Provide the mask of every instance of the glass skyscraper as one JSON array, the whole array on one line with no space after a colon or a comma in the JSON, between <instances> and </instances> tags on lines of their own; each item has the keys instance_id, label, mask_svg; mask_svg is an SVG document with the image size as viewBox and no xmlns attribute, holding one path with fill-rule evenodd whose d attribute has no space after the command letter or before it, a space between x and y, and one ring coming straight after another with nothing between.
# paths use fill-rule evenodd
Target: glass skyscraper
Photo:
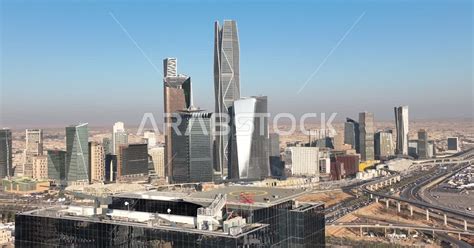
<instances>
[{"instance_id":1,"label":"glass skyscraper","mask_svg":"<svg viewBox=\"0 0 474 248\"><path fill-rule=\"evenodd\" d=\"M48 179L50 179L56 181L56 183L60 183L60 182L65 180L66 178L66 151L58 150L49 150L47 151L48 161Z\"/></svg>"},{"instance_id":2,"label":"glass skyscraper","mask_svg":"<svg viewBox=\"0 0 474 248\"><path fill-rule=\"evenodd\" d=\"M0 129L0 178L9 177L7 176L12 176L12 134L10 129Z\"/></svg>"},{"instance_id":3,"label":"glass skyscraper","mask_svg":"<svg viewBox=\"0 0 474 248\"><path fill-rule=\"evenodd\" d=\"M81 181L88 182L89 178L89 159L88 136L88 127L86 123L75 126L66 127L66 181L71 182Z\"/></svg>"},{"instance_id":4,"label":"glass skyscraper","mask_svg":"<svg viewBox=\"0 0 474 248\"><path fill-rule=\"evenodd\" d=\"M239 99L234 102L234 110L231 142L231 165L229 169L229 177L233 179L261 179L269 176L270 171L269 158L268 133L267 100L267 96L259 96L257 97L252 97Z\"/></svg>"},{"instance_id":5,"label":"glass skyscraper","mask_svg":"<svg viewBox=\"0 0 474 248\"><path fill-rule=\"evenodd\" d=\"M173 155L172 166L173 168L172 181L177 183L196 182L209 182L213 180L213 167L212 124L211 113L195 110L184 110L177 113L181 118L181 122L177 126L177 130L173 129L172 136L172 151Z\"/></svg>"},{"instance_id":6,"label":"glass skyscraper","mask_svg":"<svg viewBox=\"0 0 474 248\"><path fill-rule=\"evenodd\" d=\"M167 58L163 60L164 79L164 97L165 129L165 153L164 162L166 167L165 170L165 175L172 179L173 171L172 165L174 155L172 152L172 114L189 108L191 104L191 77L177 73L177 58Z\"/></svg>"},{"instance_id":7,"label":"glass skyscraper","mask_svg":"<svg viewBox=\"0 0 474 248\"><path fill-rule=\"evenodd\" d=\"M118 169L117 170L117 178L121 179L123 177L137 176L139 175L144 176L148 175L148 151L147 144L128 144L128 145L120 147L117 156Z\"/></svg>"},{"instance_id":8,"label":"glass skyscraper","mask_svg":"<svg viewBox=\"0 0 474 248\"><path fill-rule=\"evenodd\" d=\"M360 153L360 140L359 123L354 120L350 118L346 118L346 121L344 125L344 143L347 144L351 145L353 149L355 149L357 153Z\"/></svg>"},{"instance_id":9,"label":"glass skyscraper","mask_svg":"<svg viewBox=\"0 0 474 248\"><path fill-rule=\"evenodd\" d=\"M220 172L223 178L228 177L228 170L230 163L230 138L232 134L226 131L230 130L230 118L223 117L223 115L228 116L232 114L232 109L234 101L240 98L240 67L239 62L240 58L238 33L236 20L224 20L222 27L216 20L215 25L214 52L214 77L215 99L216 126L215 149L215 169Z\"/></svg>"},{"instance_id":10,"label":"glass skyscraper","mask_svg":"<svg viewBox=\"0 0 474 248\"><path fill-rule=\"evenodd\" d=\"M396 133L397 133L396 140L396 154L399 155L408 155L408 135L409 129L408 124L409 126L408 113L408 106L402 106L398 107L395 107L394 110L395 115Z\"/></svg>"}]
</instances>

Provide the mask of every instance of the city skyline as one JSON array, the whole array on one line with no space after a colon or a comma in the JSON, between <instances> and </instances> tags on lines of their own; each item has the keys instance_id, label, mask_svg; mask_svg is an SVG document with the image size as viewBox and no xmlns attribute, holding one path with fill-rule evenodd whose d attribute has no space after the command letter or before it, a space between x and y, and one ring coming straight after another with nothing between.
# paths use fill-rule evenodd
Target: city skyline
<instances>
[{"instance_id":1,"label":"city skyline","mask_svg":"<svg viewBox=\"0 0 474 248\"><path fill-rule=\"evenodd\" d=\"M2 100L0 125L9 128L31 127L31 121L38 127L52 126L59 127L69 123L89 122L93 126L106 126L120 120L134 126L139 124L144 113L152 112L157 120L162 120L163 97L161 93L162 75L161 69L155 70L153 65L159 65L163 58L176 57L181 61L180 70L193 77L196 105L209 111L214 111L213 90L213 34L212 23L217 20L235 19L239 24L241 52L241 95L268 95L270 113L287 112L297 115L308 112L337 112L338 122L363 110L373 112L376 120L393 120L391 108L400 105L410 105L410 119L473 118L471 56L466 50L472 51L469 20L471 3L466 1L451 3L441 1L433 4L395 2L335 4L326 2L314 3L301 2L297 5L283 2L267 6L259 2L250 4L254 7L250 12L231 2L216 7L207 2L197 7L207 10L199 14L193 12L195 4L151 4L134 6L129 12L119 4L97 4L75 3L76 7L92 15L91 20L85 20L82 14L71 11L71 3L56 3L52 8L30 2L26 4L10 2L2 3ZM159 32L161 19L169 16L165 11L179 8L190 16L171 25L166 36ZM340 8L332 17L321 12L333 8ZM285 23L280 18L285 8L285 17L296 17ZM193 36L193 44L177 37ZM433 97L427 99L418 97L421 91ZM269 14L259 15L263 7L270 9ZM163 15L152 14L154 9L163 9ZM365 94L353 95L354 90L363 90ZM310 79L303 92L296 92ZM294 101L279 101L289 96ZM190 27L184 23L189 20L194 22ZM30 37L37 37L37 42L30 42ZM335 95L339 95L337 101L331 101ZM177 41L165 44L170 38ZM276 28L258 28L269 25ZM303 37L294 40L288 37Z\"/></svg>"}]
</instances>

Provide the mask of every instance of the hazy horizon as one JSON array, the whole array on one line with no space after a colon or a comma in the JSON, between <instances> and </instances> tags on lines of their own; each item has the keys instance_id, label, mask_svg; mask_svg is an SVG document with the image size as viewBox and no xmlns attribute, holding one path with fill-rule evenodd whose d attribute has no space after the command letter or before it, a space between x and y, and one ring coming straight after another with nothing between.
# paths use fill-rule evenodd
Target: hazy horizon
<instances>
[{"instance_id":1,"label":"hazy horizon","mask_svg":"<svg viewBox=\"0 0 474 248\"><path fill-rule=\"evenodd\" d=\"M1 90L0 126L15 129L53 126L58 128L72 123L87 122L92 126L110 126L117 121L122 121L131 126L138 126L144 113L152 113L159 124L163 118L162 58L175 56L178 60L178 72L191 76L195 106L214 112L213 67L213 22L231 18L237 21L240 41L241 96L267 95L270 113L288 112L299 116L304 113L338 112L337 121L343 121L345 117L357 118L359 112L369 111L374 113L376 121L393 121L393 106L409 105L410 120L473 119L474 114L472 63L472 1L387 1L337 2L325 1L311 2L307 1L247 2L225 1L218 4L212 0L199 3L187 1L140 1L133 5L118 1L95 2L59 1L1 1Z\"/></svg>"}]
</instances>

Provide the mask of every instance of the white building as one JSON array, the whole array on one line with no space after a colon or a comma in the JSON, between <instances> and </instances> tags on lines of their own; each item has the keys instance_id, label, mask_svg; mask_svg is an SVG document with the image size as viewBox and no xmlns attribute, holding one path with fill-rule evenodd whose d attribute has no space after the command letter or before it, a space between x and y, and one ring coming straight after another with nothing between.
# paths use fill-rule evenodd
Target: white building
<instances>
[{"instance_id":1,"label":"white building","mask_svg":"<svg viewBox=\"0 0 474 248\"><path fill-rule=\"evenodd\" d=\"M409 123L408 116L409 118L408 110L408 106L399 106L401 107L396 107L394 108L395 116L395 120L397 136L396 143L396 154L399 155L408 155L408 134L409 130L408 123Z\"/></svg>"},{"instance_id":2,"label":"white building","mask_svg":"<svg viewBox=\"0 0 474 248\"><path fill-rule=\"evenodd\" d=\"M319 176L320 165L319 160L320 160L319 155L319 147L288 147L285 151L285 166L290 169L293 176Z\"/></svg>"},{"instance_id":3,"label":"white building","mask_svg":"<svg viewBox=\"0 0 474 248\"><path fill-rule=\"evenodd\" d=\"M123 122L116 122L113 127L112 142L112 150L113 154L117 154L119 150L120 145L124 145L128 144L128 135L125 130Z\"/></svg>"},{"instance_id":4,"label":"white building","mask_svg":"<svg viewBox=\"0 0 474 248\"><path fill-rule=\"evenodd\" d=\"M154 131L145 131L144 134L144 139L146 143L147 143L149 148L151 147L155 147L157 145L156 136Z\"/></svg>"}]
</instances>

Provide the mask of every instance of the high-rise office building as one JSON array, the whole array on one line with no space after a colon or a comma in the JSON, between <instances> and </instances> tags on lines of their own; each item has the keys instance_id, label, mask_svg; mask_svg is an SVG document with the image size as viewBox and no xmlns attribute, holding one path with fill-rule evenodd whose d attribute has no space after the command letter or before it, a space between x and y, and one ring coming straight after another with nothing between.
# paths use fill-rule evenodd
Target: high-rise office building
<instances>
[{"instance_id":1,"label":"high-rise office building","mask_svg":"<svg viewBox=\"0 0 474 248\"><path fill-rule=\"evenodd\" d=\"M89 142L89 169L90 167L89 176L89 182L94 183L100 182L104 182L105 178L105 152L104 147L100 143L92 141L93 142Z\"/></svg>"},{"instance_id":2,"label":"high-rise office building","mask_svg":"<svg viewBox=\"0 0 474 248\"><path fill-rule=\"evenodd\" d=\"M394 108L395 118L396 130L397 134L396 143L396 154L399 155L408 155L408 135L409 129L408 127L409 123L408 116L409 118L408 110L408 106L400 106Z\"/></svg>"},{"instance_id":3,"label":"high-rise office building","mask_svg":"<svg viewBox=\"0 0 474 248\"><path fill-rule=\"evenodd\" d=\"M232 129L231 146L231 165L229 169L229 177L233 179L261 179L270 176L268 137L267 96L252 97L244 98L234 101L234 112Z\"/></svg>"},{"instance_id":4,"label":"high-rise office building","mask_svg":"<svg viewBox=\"0 0 474 248\"><path fill-rule=\"evenodd\" d=\"M33 160L34 156L43 155L43 131L40 129L26 129L25 133L26 141L23 162L21 172L19 171L16 173L28 177L33 177L34 172L33 171Z\"/></svg>"},{"instance_id":5,"label":"high-rise office building","mask_svg":"<svg viewBox=\"0 0 474 248\"><path fill-rule=\"evenodd\" d=\"M153 163L154 170L158 178L164 178L165 176L164 156L164 147L158 147L160 146L157 147L153 147L148 149L148 154L149 154L151 158L151 162Z\"/></svg>"},{"instance_id":6,"label":"high-rise office building","mask_svg":"<svg viewBox=\"0 0 474 248\"><path fill-rule=\"evenodd\" d=\"M457 137L448 137L447 140L447 150L450 151L458 152L461 151L460 146L459 138Z\"/></svg>"},{"instance_id":7,"label":"high-rise office building","mask_svg":"<svg viewBox=\"0 0 474 248\"><path fill-rule=\"evenodd\" d=\"M102 144L104 148L104 153L107 154L113 154L113 149L112 140L110 138L104 137L102 141Z\"/></svg>"},{"instance_id":8,"label":"high-rise office building","mask_svg":"<svg viewBox=\"0 0 474 248\"><path fill-rule=\"evenodd\" d=\"M66 179L68 182L88 182L89 178L89 160L88 137L88 128L87 123L66 127L66 150L67 154L66 159Z\"/></svg>"},{"instance_id":9,"label":"high-rise office building","mask_svg":"<svg viewBox=\"0 0 474 248\"><path fill-rule=\"evenodd\" d=\"M119 151L117 155L117 179L123 179L128 177L143 176L148 176L148 151L147 144L129 144L120 146Z\"/></svg>"},{"instance_id":10,"label":"high-rise office building","mask_svg":"<svg viewBox=\"0 0 474 248\"><path fill-rule=\"evenodd\" d=\"M185 75L177 74L177 58L167 58L163 60L164 70L164 98L165 130L164 132L165 136L165 156L166 174L170 179L172 175L172 164L175 154L172 153L172 115L182 110L187 109L191 106L191 78Z\"/></svg>"},{"instance_id":11,"label":"high-rise office building","mask_svg":"<svg viewBox=\"0 0 474 248\"><path fill-rule=\"evenodd\" d=\"M42 155L43 151L43 131L40 129L26 129L26 147L27 155L31 155L34 156L38 155Z\"/></svg>"},{"instance_id":12,"label":"high-rise office building","mask_svg":"<svg viewBox=\"0 0 474 248\"><path fill-rule=\"evenodd\" d=\"M364 161L370 160L374 160L374 118L373 113L367 112L359 113L359 123L360 143L359 141L360 148L361 160Z\"/></svg>"},{"instance_id":13,"label":"high-rise office building","mask_svg":"<svg viewBox=\"0 0 474 248\"><path fill-rule=\"evenodd\" d=\"M48 179L50 179L56 182L56 183L60 183L66 180L66 151L58 150L48 150L47 153L48 159L47 157L48 167Z\"/></svg>"},{"instance_id":14,"label":"high-rise office building","mask_svg":"<svg viewBox=\"0 0 474 248\"><path fill-rule=\"evenodd\" d=\"M418 140L409 140L408 143L408 156L410 156L414 158L418 158Z\"/></svg>"},{"instance_id":15,"label":"high-rise office building","mask_svg":"<svg viewBox=\"0 0 474 248\"><path fill-rule=\"evenodd\" d=\"M276 177L282 177L285 175L284 170L284 164L282 160L281 161L280 150L280 145L279 134L277 133L273 133L269 134L269 154L270 172L271 176Z\"/></svg>"},{"instance_id":16,"label":"high-rise office building","mask_svg":"<svg viewBox=\"0 0 474 248\"><path fill-rule=\"evenodd\" d=\"M182 121L172 133L172 152L174 156L172 163L172 181L177 183L194 182L208 182L213 180L213 169L212 128L212 113L189 109L178 112Z\"/></svg>"},{"instance_id":17,"label":"high-rise office building","mask_svg":"<svg viewBox=\"0 0 474 248\"><path fill-rule=\"evenodd\" d=\"M112 146L113 154L115 155L118 153L119 149L120 146L129 144L128 143L128 134L125 129L124 127L124 123L122 122L116 122L113 127L112 140Z\"/></svg>"},{"instance_id":18,"label":"high-rise office building","mask_svg":"<svg viewBox=\"0 0 474 248\"><path fill-rule=\"evenodd\" d=\"M230 164L231 143L230 138L232 135L230 131L231 127L230 118L234 101L240 98L240 66L239 62L240 58L238 33L236 21L226 19L221 27L216 20L215 25L214 50L214 78L215 100L216 126L215 149L215 170L219 172L223 178L227 178Z\"/></svg>"},{"instance_id":19,"label":"high-rise office building","mask_svg":"<svg viewBox=\"0 0 474 248\"><path fill-rule=\"evenodd\" d=\"M418 132L418 146L417 144L418 152L418 158L421 159L426 159L430 157L429 154L429 145L428 134L426 130L422 129L421 128Z\"/></svg>"},{"instance_id":20,"label":"high-rise office building","mask_svg":"<svg viewBox=\"0 0 474 248\"><path fill-rule=\"evenodd\" d=\"M291 175L296 176L311 176L315 177L319 176L320 169L319 166L319 147L309 147L297 146L295 147L287 147L285 151L285 167L287 167L291 170Z\"/></svg>"},{"instance_id":21,"label":"high-rise office building","mask_svg":"<svg viewBox=\"0 0 474 248\"><path fill-rule=\"evenodd\" d=\"M156 136L154 131L145 131L144 133L143 140L145 141L143 142L148 144L148 148L151 148L157 146Z\"/></svg>"},{"instance_id":22,"label":"high-rise office building","mask_svg":"<svg viewBox=\"0 0 474 248\"><path fill-rule=\"evenodd\" d=\"M393 131L390 130L386 131L380 131L375 134L374 147L375 155L375 159L380 160L385 160L394 155L394 149L392 132Z\"/></svg>"},{"instance_id":23,"label":"high-rise office building","mask_svg":"<svg viewBox=\"0 0 474 248\"><path fill-rule=\"evenodd\" d=\"M359 127L359 123L350 118L346 118L346 121L344 125L344 143L352 146L352 148L356 150L357 153L360 153L360 138Z\"/></svg>"},{"instance_id":24,"label":"high-rise office building","mask_svg":"<svg viewBox=\"0 0 474 248\"><path fill-rule=\"evenodd\" d=\"M12 143L12 134L10 129L0 129L0 178L4 178L7 177L12 176Z\"/></svg>"},{"instance_id":25,"label":"high-rise office building","mask_svg":"<svg viewBox=\"0 0 474 248\"><path fill-rule=\"evenodd\" d=\"M48 163L47 156L43 155L37 155L32 158L32 178L37 179L48 179Z\"/></svg>"},{"instance_id":26,"label":"high-rise office building","mask_svg":"<svg viewBox=\"0 0 474 248\"><path fill-rule=\"evenodd\" d=\"M117 176L117 168L118 166L117 155L110 154L106 154L105 159L105 176L104 181L107 182L113 182L116 180Z\"/></svg>"}]
</instances>

